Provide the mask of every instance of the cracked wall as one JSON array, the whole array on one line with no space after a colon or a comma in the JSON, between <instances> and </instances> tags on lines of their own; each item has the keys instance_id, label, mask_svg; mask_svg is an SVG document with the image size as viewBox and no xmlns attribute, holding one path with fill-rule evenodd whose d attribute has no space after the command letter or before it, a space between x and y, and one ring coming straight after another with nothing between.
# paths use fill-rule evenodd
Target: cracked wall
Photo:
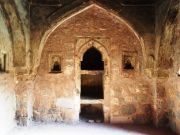
<instances>
[{"instance_id":1,"label":"cracked wall","mask_svg":"<svg viewBox=\"0 0 180 135\"><path fill-rule=\"evenodd\" d=\"M7 61L6 72L0 74L3 79L1 86L6 86L12 89L16 92L17 109L16 118L19 124L26 124L33 119L37 121L67 121L78 120L80 84L78 64L80 60L76 46L89 41L87 45L95 44L103 53L108 52L105 54L106 62L106 81L105 92L107 93L105 100L110 102L105 102L104 105L107 121L117 122L140 123L148 123L153 121L156 126L169 126L179 133L179 114L178 110L179 100L179 78L177 74L179 66L179 16L177 16L179 3L176 1L161 1L154 6L140 7L142 8L122 6L121 4L107 0L90 1L86 0L67 1L61 5L51 5L39 3L28 3L27 1L11 0L6 1L0 0L0 23L1 27L0 32L0 58L3 59L3 54L7 54ZM137 57L139 64L135 65L138 70L134 73L124 72L122 69L123 53L131 57ZM62 57L62 74L49 74L50 66L49 57L56 55ZM76 14L92 4L102 7L107 11L98 10L93 8L71 18L67 21L68 17ZM120 21L112 18L111 13L119 17L127 23L138 36L138 38ZM52 27L61 22L65 22L55 28L51 34ZM99 44L105 44L106 49L102 49ZM126 53L130 50L139 53ZM128 46L129 44L137 46L137 47ZM91 10L98 11L94 14ZM85 46L84 51L89 48ZM75 115L71 114L76 111ZM73 100L75 104L71 104ZM46 42L46 36L48 37Z\"/></svg>"}]
</instances>

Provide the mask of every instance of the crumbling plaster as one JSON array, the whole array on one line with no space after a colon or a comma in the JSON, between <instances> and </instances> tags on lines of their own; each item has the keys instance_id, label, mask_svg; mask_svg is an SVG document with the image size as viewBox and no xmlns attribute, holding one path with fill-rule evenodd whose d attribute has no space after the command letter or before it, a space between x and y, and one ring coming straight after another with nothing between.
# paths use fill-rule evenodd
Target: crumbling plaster
<instances>
[{"instance_id":1,"label":"crumbling plaster","mask_svg":"<svg viewBox=\"0 0 180 135\"><path fill-rule=\"evenodd\" d=\"M156 126L170 126L174 131L180 132L179 121L179 112L178 108L179 104L179 77L177 76L177 72L180 65L179 61L180 56L179 45L179 15L177 16L179 9L179 4L178 0L170 1L166 0L159 3L155 6L138 8L136 7L123 7L115 3L107 1L95 1L91 2L87 1L75 1L68 5L61 7L57 6L57 7L30 5L25 1L11 0L0 0L1 7L0 18L1 29L0 30L0 53L8 53L8 64L7 71L10 73L4 73L0 75L6 79L11 78L10 80L14 80L14 90L16 93L16 117L19 124L26 124L32 120L34 111L38 114L39 111L33 110L33 103L36 103L36 96L38 95L41 100L42 96L43 95L34 93L34 89L38 89L38 82L44 82L41 84L47 84L49 80L39 76L38 68L43 57L42 56L46 43L56 30L74 16L81 13L88 8L95 5L106 12L125 24L128 28L135 36L141 46L142 59L142 64L141 71L142 75L139 79L124 78L120 76L121 80L114 74L121 71L119 69L115 70L112 70L112 65L114 57L107 58L110 60L108 72L112 75L107 76L107 80L113 78L119 81L112 84L111 90L113 95L126 95L128 100L141 101L133 98L134 97L140 98L149 97L146 99L147 103L144 107L139 104L135 107L131 102L123 105L120 102L121 109L117 110L118 109L108 108L107 110L114 111L114 114L121 113L120 117L112 117L111 121L118 122L125 122L144 123L149 122L152 120ZM75 82L73 76L65 77L70 83L64 84L63 88L68 89L72 86L73 90L69 95L74 96L73 100L75 101L74 106L79 106L79 98L77 95L79 85L78 82L79 81L78 72L75 73ZM73 111L64 109L63 118L71 117ZM58 75L53 76L48 74L46 78L55 78L51 80L53 85L59 78ZM4 87L5 83L11 88L11 81L7 81L3 79L1 86ZM55 112L60 113L58 109L50 103L51 108L50 112ZM52 95L56 96L56 93L49 91L44 91L46 95ZM142 114L148 114L149 118L147 121L144 121ZM118 99L110 98L114 105L119 102ZM51 119L51 116L48 117L45 112L44 120ZM78 54L75 53L75 61L79 61ZM43 115L39 115L39 120L43 120ZM121 89L121 93L115 93L120 89ZM75 69L78 69L78 65L75 65ZM59 121L64 120L60 116ZM78 117L78 113L77 113L74 120ZM110 55L112 53L107 53L106 56ZM108 102L106 106L111 106ZM68 76L72 73L67 72ZM134 116L129 119L127 118L130 116ZM104 55L106 51L102 51ZM137 90L135 94L133 90ZM140 90L141 94L137 94ZM145 96L141 92L144 91ZM59 96L64 97L60 93ZM118 51L113 55L118 54ZM117 106L113 108L118 108Z\"/></svg>"}]
</instances>

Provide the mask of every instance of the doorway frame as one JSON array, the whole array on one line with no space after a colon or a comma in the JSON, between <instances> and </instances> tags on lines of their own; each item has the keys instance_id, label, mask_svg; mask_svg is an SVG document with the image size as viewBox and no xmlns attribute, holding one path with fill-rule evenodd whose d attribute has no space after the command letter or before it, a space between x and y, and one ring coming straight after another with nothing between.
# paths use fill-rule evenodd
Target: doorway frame
<instances>
[{"instance_id":1,"label":"doorway frame","mask_svg":"<svg viewBox=\"0 0 180 135\"><path fill-rule=\"evenodd\" d=\"M104 98L102 102L104 117L104 121L105 123L109 123L110 121L110 96L111 94L109 86L110 80L110 60L108 50L108 48L102 44L97 40L93 37L89 37L88 40L85 36L84 41L85 42L78 42L78 39L77 39L75 47L76 47L75 52L75 80L77 95L79 98L79 100L80 102L78 107L79 111L79 115L81 110L81 105L81 62L83 59L84 53L89 49L92 47L94 47L101 53L102 57L102 61L104 61L104 66L103 83L103 88ZM82 41L82 36L81 39Z\"/></svg>"}]
</instances>

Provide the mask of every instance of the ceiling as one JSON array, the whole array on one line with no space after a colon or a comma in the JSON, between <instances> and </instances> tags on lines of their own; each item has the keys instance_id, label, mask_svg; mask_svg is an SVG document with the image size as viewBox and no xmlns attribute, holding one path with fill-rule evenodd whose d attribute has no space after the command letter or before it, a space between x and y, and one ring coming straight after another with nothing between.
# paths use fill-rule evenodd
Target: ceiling
<instances>
[{"instance_id":1,"label":"ceiling","mask_svg":"<svg viewBox=\"0 0 180 135\"><path fill-rule=\"evenodd\" d=\"M159 1L162 1L160 0L104 0L107 1L116 2L117 4L117 2L124 5L152 5ZM54 5L59 4L64 5L62 4L67 4L67 3L75 1L76 0L30 0L28 1L32 4L47 4L52 5L52 4ZM83 0L86 1L88 0Z\"/></svg>"}]
</instances>

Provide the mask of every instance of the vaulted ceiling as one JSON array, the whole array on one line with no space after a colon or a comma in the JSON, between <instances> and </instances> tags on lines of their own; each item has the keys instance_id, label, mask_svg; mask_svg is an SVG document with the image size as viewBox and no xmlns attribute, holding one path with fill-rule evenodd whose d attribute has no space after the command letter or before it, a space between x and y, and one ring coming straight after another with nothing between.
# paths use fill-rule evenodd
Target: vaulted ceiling
<instances>
[{"instance_id":1,"label":"vaulted ceiling","mask_svg":"<svg viewBox=\"0 0 180 135\"><path fill-rule=\"evenodd\" d=\"M43 25L47 23L47 19L49 16L56 15L59 17L66 13L75 9L92 1L93 2L98 3L108 8L109 9L114 11L122 17L130 22L130 24L138 29L139 33L143 33L147 30L147 33L154 33L155 21L155 10L154 6L158 0L29 0L29 4L31 5L31 25L32 23L31 29L35 26L41 25L42 21L40 24L38 20L44 20L44 21Z\"/></svg>"},{"instance_id":2,"label":"vaulted ceiling","mask_svg":"<svg viewBox=\"0 0 180 135\"><path fill-rule=\"evenodd\" d=\"M118 3L124 5L130 5L128 6L132 5L130 6L135 5L153 5L157 2L162 1L163 0L105 0L103 1L108 1L112 3ZM30 0L28 1L32 4L36 4L34 3L39 4L52 4L50 5L54 4L53 5L57 4L61 4L61 5L69 3L69 2L73 2L75 0ZM98 1L102 1L104 0L100 0ZM85 0L83 1L88 1L86 0Z\"/></svg>"}]
</instances>

